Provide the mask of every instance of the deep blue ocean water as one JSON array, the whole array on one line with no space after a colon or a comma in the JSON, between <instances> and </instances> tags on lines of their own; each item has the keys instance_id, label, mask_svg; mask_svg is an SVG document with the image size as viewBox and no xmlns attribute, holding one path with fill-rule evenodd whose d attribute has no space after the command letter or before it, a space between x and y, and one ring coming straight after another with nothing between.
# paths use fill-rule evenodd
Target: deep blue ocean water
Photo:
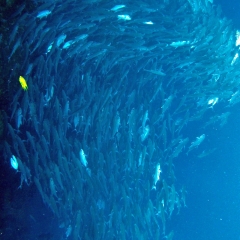
<instances>
[{"instance_id":1,"label":"deep blue ocean water","mask_svg":"<svg viewBox=\"0 0 240 240\"><path fill-rule=\"evenodd\" d=\"M213 3L221 5L224 16L226 16L228 18L233 20L234 25L238 28L240 28L240 15L239 11L240 7L240 2L236 0L226 1L228 0L217 0Z\"/></svg>"},{"instance_id":2,"label":"deep blue ocean water","mask_svg":"<svg viewBox=\"0 0 240 240\"><path fill-rule=\"evenodd\" d=\"M187 198L187 206L174 221L173 225L176 232L176 239L187 239L185 240L195 239L199 240L206 239L218 239L222 240L227 239L240 239L240 231L239 227L240 215L240 165L239 160L240 152L239 143L240 139L239 116L239 106L235 106L232 114L229 118L229 122L221 129L216 126L209 129L207 133L208 139L204 144L218 149L213 153L200 159L195 156L190 157L181 156L181 160L176 163L176 168L178 181L184 182L188 191Z\"/></svg>"}]
</instances>

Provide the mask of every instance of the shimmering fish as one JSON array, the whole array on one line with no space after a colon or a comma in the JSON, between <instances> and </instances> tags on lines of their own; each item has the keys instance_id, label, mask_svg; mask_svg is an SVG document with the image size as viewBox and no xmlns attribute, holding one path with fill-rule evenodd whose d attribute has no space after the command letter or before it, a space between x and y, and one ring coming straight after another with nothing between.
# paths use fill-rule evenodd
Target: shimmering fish
<instances>
[{"instance_id":1,"label":"shimmering fish","mask_svg":"<svg viewBox=\"0 0 240 240\"><path fill-rule=\"evenodd\" d=\"M179 47L187 45L191 44L190 43L190 41L176 41L178 42L173 42L170 44L169 45L176 48Z\"/></svg>"},{"instance_id":2,"label":"shimmering fish","mask_svg":"<svg viewBox=\"0 0 240 240\"><path fill-rule=\"evenodd\" d=\"M212 107L218 102L219 98L217 97L215 97L208 100L208 105L210 105L210 108L214 108Z\"/></svg>"},{"instance_id":3,"label":"shimmering fish","mask_svg":"<svg viewBox=\"0 0 240 240\"><path fill-rule=\"evenodd\" d=\"M18 170L18 162L15 156L13 154L11 158L10 157L11 166L16 170Z\"/></svg>"},{"instance_id":4,"label":"shimmering fish","mask_svg":"<svg viewBox=\"0 0 240 240\"><path fill-rule=\"evenodd\" d=\"M152 25L155 24L151 21L146 21L142 23L148 25Z\"/></svg>"},{"instance_id":5,"label":"shimmering fish","mask_svg":"<svg viewBox=\"0 0 240 240\"><path fill-rule=\"evenodd\" d=\"M126 5L118 5L114 6L112 9L111 7L111 11L117 11L122 8L126 7Z\"/></svg>"},{"instance_id":6,"label":"shimmering fish","mask_svg":"<svg viewBox=\"0 0 240 240\"><path fill-rule=\"evenodd\" d=\"M67 49L68 48L73 44L76 42L74 40L70 40L68 41L63 45L63 49Z\"/></svg>"},{"instance_id":7,"label":"shimmering fish","mask_svg":"<svg viewBox=\"0 0 240 240\"><path fill-rule=\"evenodd\" d=\"M41 19L42 18L47 17L50 13L51 15L51 11L47 10L45 10L40 12L39 12L37 16L37 18Z\"/></svg>"},{"instance_id":8,"label":"shimmering fish","mask_svg":"<svg viewBox=\"0 0 240 240\"><path fill-rule=\"evenodd\" d=\"M118 15L118 19L120 20L124 20L128 21L132 19L131 18L129 15Z\"/></svg>"},{"instance_id":9,"label":"shimmering fish","mask_svg":"<svg viewBox=\"0 0 240 240\"><path fill-rule=\"evenodd\" d=\"M57 47L58 47L63 43L66 38L66 34L63 34L59 36L57 40Z\"/></svg>"},{"instance_id":10,"label":"shimmering fish","mask_svg":"<svg viewBox=\"0 0 240 240\"><path fill-rule=\"evenodd\" d=\"M154 175L154 183L153 187L155 190L157 182L160 180L161 169L160 164L157 164Z\"/></svg>"},{"instance_id":11,"label":"shimmering fish","mask_svg":"<svg viewBox=\"0 0 240 240\"><path fill-rule=\"evenodd\" d=\"M231 66L234 65L234 64L239 57L239 55L240 54L236 53L231 63Z\"/></svg>"},{"instance_id":12,"label":"shimmering fish","mask_svg":"<svg viewBox=\"0 0 240 240\"><path fill-rule=\"evenodd\" d=\"M20 82L22 88L24 88L22 89L26 91L27 89L28 91L28 86L26 80L25 81L24 77L20 76L19 78L19 82Z\"/></svg>"},{"instance_id":13,"label":"shimmering fish","mask_svg":"<svg viewBox=\"0 0 240 240\"><path fill-rule=\"evenodd\" d=\"M143 130L142 134L141 135L141 141L143 142L147 137L149 135L150 129L149 125L148 125L144 127Z\"/></svg>"},{"instance_id":14,"label":"shimmering fish","mask_svg":"<svg viewBox=\"0 0 240 240\"><path fill-rule=\"evenodd\" d=\"M86 156L83 150L81 149L79 154L80 156L81 161L84 166L87 167L88 163L86 159Z\"/></svg>"}]
</instances>

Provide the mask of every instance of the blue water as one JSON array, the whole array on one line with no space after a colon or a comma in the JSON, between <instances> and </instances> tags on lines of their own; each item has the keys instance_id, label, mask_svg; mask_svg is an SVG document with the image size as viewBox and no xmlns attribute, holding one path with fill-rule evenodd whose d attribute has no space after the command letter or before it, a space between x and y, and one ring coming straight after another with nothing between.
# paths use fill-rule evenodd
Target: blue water
<instances>
[{"instance_id":1,"label":"blue water","mask_svg":"<svg viewBox=\"0 0 240 240\"><path fill-rule=\"evenodd\" d=\"M226 1L228 0L215 0L214 3L221 6L222 7L223 15L229 19L232 19L233 23L236 27L236 28L240 28L240 16L239 12L240 8L240 2L236 0Z\"/></svg>"},{"instance_id":2,"label":"blue water","mask_svg":"<svg viewBox=\"0 0 240 240\"><path fill-rule=\"evenodd\" d=\"M185 184L188 191L187 200L187 206L176 219L173 224L176 229L176 239L195 239L199 240L206 239L218 239L222 240L227 239L240 239L240 233L239 225L240 217L240 210L238 206L240 205L240 168L239 159L240 153L239 142L240 138L239 117L239 107L236 106L226 125L221 129L216 126L209 129L208 134L208 139L205 144L219 149L207 157L200 159L195 157L187 158L184 155L176 164L178 182L181 181Z\"/></svg>"}]
</instances>

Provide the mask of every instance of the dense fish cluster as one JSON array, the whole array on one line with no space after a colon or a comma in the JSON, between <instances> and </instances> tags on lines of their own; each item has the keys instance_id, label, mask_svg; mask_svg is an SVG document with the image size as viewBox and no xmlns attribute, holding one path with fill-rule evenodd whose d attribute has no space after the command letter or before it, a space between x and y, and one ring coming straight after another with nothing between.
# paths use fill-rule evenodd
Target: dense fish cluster
<instances>
[{"instance_id":1,"label":"dense fish cluster","mask_svg":"<svg viewBox=\"0 0 240 240\"><path fill-rule=\"evenodd\" d=\"M169 239L174 237L168 223L173 215L179 213L180 209L185 206L186 189L176 184L176 178L174 172L174 161L182 154L193 154L207 137L205 128L212 124L224 125L230 113L230 107L240 101L240 75L238 55L238 35L228 20L221 17L221 11L208 0L116 1L89 0L80 2L72 0L38 2L36 9L30 13L24 12L24 4L13 17L15 21L9 35L9 47L6 61L10 64L17 55L24 56L19 66L19 89L15 94L10 105L6 124L7 136L4 145L5 158L20 174L20 187L34 183L39 191L44 202L56 215L63 230L65 238L72 239ZM206 120L199 135L192 137L187 131L189 124L203 118ZM212 150L206 149L198 157L203 157Z\"/></svg>"}]
</instances>

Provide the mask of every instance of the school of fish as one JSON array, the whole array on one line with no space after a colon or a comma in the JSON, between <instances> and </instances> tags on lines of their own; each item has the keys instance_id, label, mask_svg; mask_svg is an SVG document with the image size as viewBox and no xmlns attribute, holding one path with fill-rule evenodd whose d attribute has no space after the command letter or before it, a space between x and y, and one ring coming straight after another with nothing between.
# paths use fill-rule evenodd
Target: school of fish
<instances>
[{"instance_id":1,"label":"school of fish","mask_svg":"<svg viewBox=\"0 0 240 240\"><path fill-rule=\"evenodd\" d=\"M19 171L20 186L35 184L44 202L53 212L61 225L65 239L128 239L172 239L174 235L169 223L182 207L186 207L186 188L176 183L174 163L182 158L196 154L202 157L213 152L205 143L207 138L206 128L213 125L222 126L227 122L232 106L240 102L240 66L238 55L240 42L239 33L228 19L222 17L220 8L212 4L210 0L170 0L111 1L93 0L80 1L70 0L35 1L35 9L31 12L24 11L24 4L11 18L15 20L8 37L9 47L6 57L6 63L11 64L17 56L24 56L14 70L20 75L10 81L20 81L19 90L14 94L6 116L6 124L7 134L4 143L4 156L13 169ZM191 126L198 126L197 135L190 134Z\"/></svg>"}]
</instances>

